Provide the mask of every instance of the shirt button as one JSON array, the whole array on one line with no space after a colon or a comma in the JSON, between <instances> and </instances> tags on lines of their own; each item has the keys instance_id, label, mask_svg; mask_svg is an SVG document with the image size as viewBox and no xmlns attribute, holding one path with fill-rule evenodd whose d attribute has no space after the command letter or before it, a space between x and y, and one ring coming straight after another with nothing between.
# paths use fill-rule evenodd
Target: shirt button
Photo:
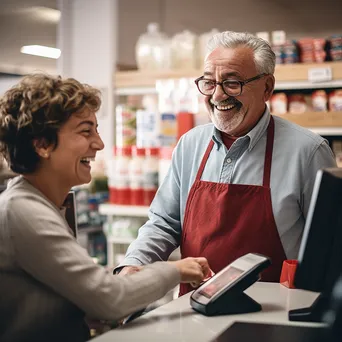
<instances>
[{"instance_id":1,"label":"shirt button","mask_svg":"<svg viewBox=\"0 0 342 342\"><path fill-rule=\"evenodd\" d=\"M228 158L226 161L227 164L230 164L232 162L231 158Z\"/></svg>"}]
</instances>

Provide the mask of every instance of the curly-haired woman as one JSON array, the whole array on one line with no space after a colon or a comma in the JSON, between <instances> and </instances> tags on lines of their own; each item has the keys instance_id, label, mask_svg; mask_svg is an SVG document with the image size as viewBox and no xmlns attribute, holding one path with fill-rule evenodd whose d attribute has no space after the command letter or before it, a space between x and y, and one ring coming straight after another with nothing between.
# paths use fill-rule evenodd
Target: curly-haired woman
<instances>
[{"instance_id":1,"label":"curly-haired woman","mask_svg":"<svg viewBox=\"0 0 342 342\"><path fill-rule=\"evenodd\" d=\"M97 130L96 112L100 106L100 96L96 89L72 79L64 79L41 74L27 76L0 99L0 151L6 159L11 169L20 175L11 181L0 197L0 341L86 341L89 337L89 332L84 322L85 315L98 319L118 320L158 299L180 282L200 282L209 270L207 262L204 258L190 258L175 262L159 262L142 268L140 272L125 276L114 276L100 266L95 264L85 250L76 242L63 215L62 205L71 187L91 181L90 163L104 146Z\"/></svg>"}]
</instances>

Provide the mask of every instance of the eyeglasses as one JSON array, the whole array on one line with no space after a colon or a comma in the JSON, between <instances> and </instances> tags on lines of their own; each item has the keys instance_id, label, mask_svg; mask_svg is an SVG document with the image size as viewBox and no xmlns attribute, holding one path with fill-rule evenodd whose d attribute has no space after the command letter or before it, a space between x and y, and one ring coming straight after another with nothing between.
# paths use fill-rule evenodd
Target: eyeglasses
<instances>
[{"instance_id":1,"label":"eyeglasses","mask_svg":"<svg viewBox=\"0 0 342 342\"><path fill-rule=\"evenodd\" d=\"M242 81L227 79L221 82L217 82L213 80L206 79L202 76L196 79L195 83L200 93L206 96L210 96L214 94L217 85L221 86L223 91L226 95L234 97L238 96L242 93L242 89L244 85L255 80L259 79L267 74L263 73L256 76L246 80Z\"/></svg>"}]
</instances>

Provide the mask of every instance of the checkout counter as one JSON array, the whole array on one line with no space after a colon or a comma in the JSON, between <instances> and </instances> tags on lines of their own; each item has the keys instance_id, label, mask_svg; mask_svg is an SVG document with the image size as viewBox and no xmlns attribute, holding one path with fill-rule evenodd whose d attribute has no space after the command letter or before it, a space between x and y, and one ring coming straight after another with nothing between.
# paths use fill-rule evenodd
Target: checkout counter
<instances>
[{"instance_id":1,"label":"checkout counter","mask_svg":"<svg viewBox=\"0 0 342 342\"><path fill-rule=\"evenodd\" d=\"M209 317L193 310L190 304L191 293L185 295L142 316L119 328L110 331L90 341L99 342L126 341L145 341L152 342L156 341L171 342L177 341L188 342L206 342L213 341L246 342L247 340L236 335L232 338L217 339L223 332L237 322L260 323L269 323L296 327L300 326L315 327L322 327L322 323L292 322L288 320L288 310L309 306L314 302L318 295L317 293L294 289L289 289L278 283L272 283L256 282L244 292L262 305L262 311L243 314L213 316ZM253 338L248 340L255 342L275 342L279 341L306 342L306 339L291 339L290 336L286 337L283 332L267 334L267 339L265 333L260 334L248 326L244 326L244 331L249 331Z\"/></svg>"}]
</instances>

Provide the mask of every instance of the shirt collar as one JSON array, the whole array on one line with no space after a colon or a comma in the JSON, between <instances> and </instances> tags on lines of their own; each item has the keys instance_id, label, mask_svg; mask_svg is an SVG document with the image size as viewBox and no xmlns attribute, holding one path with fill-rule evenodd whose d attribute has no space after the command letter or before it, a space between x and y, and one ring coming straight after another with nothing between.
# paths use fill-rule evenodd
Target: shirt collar
<instances>
[{"instance_id":1,"label":"shirt collar","mask_svg":"<svg viewBox=\"0 0 342 342\"><path fill-rule=\"evenodd\" d=\"M267 106L265 111L256 125L253 129L244 136L238 138L237 140L244 139L244 140L248 138L249 140L249 144L248 148L249 152L251 151L263 135L267 129L269 122L270 118L270 114ZM223 144L223 143L220 132L214 125L212 138L216 146L216 148L218 151Z\"/></svg>"}]
</instances>

